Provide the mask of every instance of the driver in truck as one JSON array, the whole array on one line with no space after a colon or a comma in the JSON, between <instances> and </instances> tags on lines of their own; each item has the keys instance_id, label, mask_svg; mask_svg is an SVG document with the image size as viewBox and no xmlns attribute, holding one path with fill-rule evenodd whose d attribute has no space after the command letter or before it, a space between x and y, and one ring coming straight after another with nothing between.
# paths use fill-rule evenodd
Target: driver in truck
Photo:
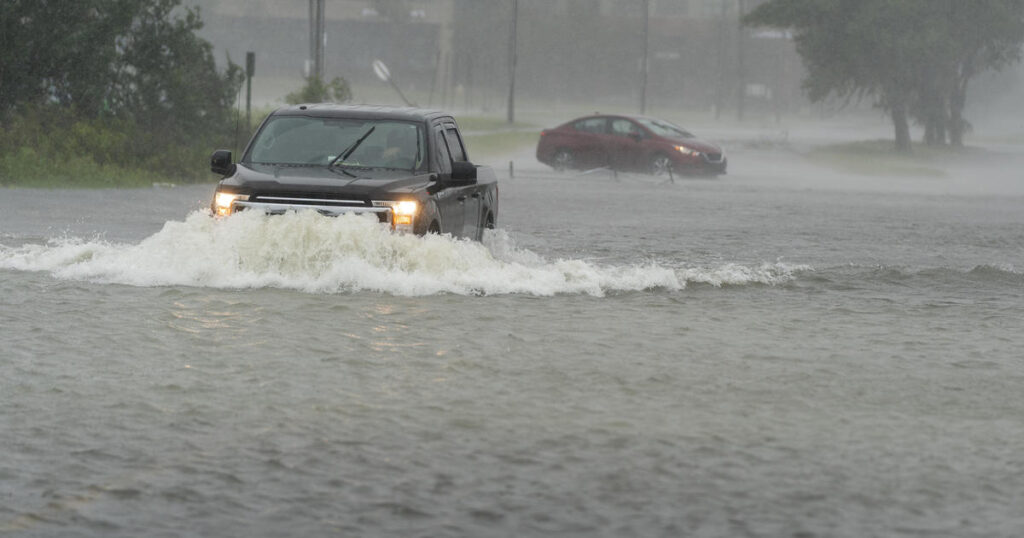
<instances>
[{"instance_id":1,"label":"driver in truck","mask_svg":"<svg viewBox=\"0 0 1024 538\"><path fill-rule=\"evenodd\" d=\"M397 126L389 131L387 135L387 147L381 154L382 163L388 167L402 169L414 169L419 163L420 148L417 147L418 138L416 129L411 125L409 129L404 126Z\"/></svg>"}]
</instances>

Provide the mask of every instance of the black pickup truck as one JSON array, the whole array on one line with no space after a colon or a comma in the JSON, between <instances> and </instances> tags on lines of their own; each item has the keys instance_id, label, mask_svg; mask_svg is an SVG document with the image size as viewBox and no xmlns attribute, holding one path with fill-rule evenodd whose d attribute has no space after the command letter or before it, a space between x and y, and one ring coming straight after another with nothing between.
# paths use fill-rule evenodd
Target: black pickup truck
<instances>
[{"instance_id":1,"label":"black pickup truck","mask_svg":"<svg viewBox=\"0 0 1024 538\"><path fill-rule=\"evenodd\" d=\"M229 150L217 150L211 157L211 171L225 176L219 183L211 207L214 214L223 217L242 210L258 210L269 214L309 209L331 216L346 213L371 213L398 232L443 233L480 240L484 229L495 227L498 210L498 185L492 168L471 164L456 122L451 115L435 110L362 105L308 104L285 107L272 112L261 124L236 164Z\"/></svg>"}]
</instances>

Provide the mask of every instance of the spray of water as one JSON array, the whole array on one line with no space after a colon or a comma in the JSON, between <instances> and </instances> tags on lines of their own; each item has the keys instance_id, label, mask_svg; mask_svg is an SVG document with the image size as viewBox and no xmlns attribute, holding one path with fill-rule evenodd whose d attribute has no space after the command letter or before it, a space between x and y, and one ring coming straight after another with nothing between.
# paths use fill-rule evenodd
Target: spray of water
<instances>
[{"instance_id":1,"label":"spray of water","mask_svg":"<svg viewBox=\"0 0 1024 538\"><path fill-rule=\"evenodd\" d=\"M423 237L393 234L371 217L350 215L330 219L308 211L271 217L254 213L242 213L227 219L214 219L199 211L180 221L167 222L161 230L137 244L112 244L104 241L67 238L13 248L0 247L0 268L31 271L46 271L58 278L144 286L187 286L241 289L271 287L294 289L312 293L340 293L366 290L409 296L440 294L527 294L545 296L560 294L589 294L597 297L613 291L680 290L690 281L715 285L757 283L774 284L793 278L791 269L775 266L749 268L732 264L711 270L675 269L656 264L609 266L576 259L547 260L529 250L518 248L508 234L500 230L489 233L482 243L435 235Z\"/></svg>"}]
</instances>

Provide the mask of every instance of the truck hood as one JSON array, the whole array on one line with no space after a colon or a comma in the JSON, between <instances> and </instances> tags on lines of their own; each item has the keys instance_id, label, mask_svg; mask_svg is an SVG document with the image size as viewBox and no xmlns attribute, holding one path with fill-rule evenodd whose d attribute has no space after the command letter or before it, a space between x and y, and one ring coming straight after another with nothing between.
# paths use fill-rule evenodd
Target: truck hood
<instances>
[{"instance_id":1,"label":"truck hood","mask_svg":"<svg viewBox=\"0 0 1024 538\"><path fill-rule=\"evenodd\" d=\"M433 175L424 172L416 173L405 170L352 168L317 166L306 166L250 164L239 163L234 174L222 180L221 185L239 190L267 193L278 192L306 192L331 193L367 197L387 193L410 193L425 189L433 180Z\"/></svg>"}]
</instances>

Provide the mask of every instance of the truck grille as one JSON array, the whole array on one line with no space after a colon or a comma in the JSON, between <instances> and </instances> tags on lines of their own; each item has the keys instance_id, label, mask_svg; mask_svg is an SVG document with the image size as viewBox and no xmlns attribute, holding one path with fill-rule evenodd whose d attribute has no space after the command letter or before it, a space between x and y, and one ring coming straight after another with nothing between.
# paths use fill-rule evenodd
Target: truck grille
<instances>
[{"instance_id":1,"label":"truck grille","mask_svg":"<svg viewBox=\"0 0 1024 538\"><path fill-rule=\"evenodd\" d=\"M272 214L278 214L307 208L329 216L334 216L346 213L374 213L381 222L391 222L392 214L390 207L379 207L371 204L369 200L352 198L340 198L332 193L286 192L275 192L269 193L254 193L246 200L236 201L233 205L234 210L238 211L247 210L257 210Z\"/></svg>"},{"instance_id":2,"label":"truck grille","mask_svg":"<svg viewBox=\"0 0 1024 538\"><path fill-rule=\"evenodd\" d=\"M332 194L328 193L315 193L301 192L297 193L279 192L271 193L256 193L250 196L250 200L255 202L278 203L294 205L313 205L350 206L363 207L369 205L368 201L363 199L345 198L339 198Z\"/></svg>"}]
</instances>

